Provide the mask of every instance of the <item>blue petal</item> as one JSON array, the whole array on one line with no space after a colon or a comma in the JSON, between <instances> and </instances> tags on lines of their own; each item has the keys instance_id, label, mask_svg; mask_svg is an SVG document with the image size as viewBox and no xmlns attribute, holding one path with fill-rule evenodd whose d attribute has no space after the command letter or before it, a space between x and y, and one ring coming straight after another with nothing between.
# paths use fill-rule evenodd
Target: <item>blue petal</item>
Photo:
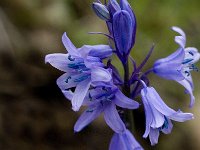
<instances>
[{"instance_id":1,"label":"blue petal","mask_svg":"<svg viewBox=\"0 0 200 150\"><path fill-rule=\"evenodd\" d=\"M159 133L159 129L153 129L152 127L149 134L149 138L152 146L158 143Z\"/></svg>"},{"instance_id":2,"label":"blue petal","mask_svg":"<svg viewBox=\"0 0 200 150\"><path fill-rule=\"evenodd\" d=\"M187 64L191 65L197 62L198 60L199 62L200 57L200 53L197 51L199 50L193 47L188 47L186 48L185 49L185 59L189 59L193 60L191 61Z\"/></svg>"},{"instance_id":3,"label":"blue petal","mask_svg":"<svg viewBox=\"0 0 200 150\"><path fill-rule=\"evenodd\" d=\"M91 71L91 79L92 85L97 86L109 86L112 81L112 77L111 74L108 69L106 69L99 67L95 67L97 68L93 68Z\"/></svg>"},{"instance_id":4,"label":"blue petal","mask_svg":"<svg viewBox=\"0 0 200 150\"><path fill-rule=\"evenodd\" d=\"M62 92L67 99L71 101L73 97L74 93L70 90L62 90Z\"/></svg>"},{"instance_id":5,"label":"blue petal","mask_svg":"<svg viewBox=\"0 0 200 150\"><path fill-rule=\"evenodd\" d=\"M182 63L184 59L185 53L183 49L178 49L177 51L165 58L160 59L155 62L154 65L153 70L155 74L166 79L173 80L183 80L184 78L184 77L181 72L182 67Z\"/></svg>"},{"instance_id":6,"label":"blue petal","mask_svg":"<svg viewBox=\"0 0 200 150\"><path fill-rule=\"evenodd\" d=\"M113 51L110 46L106 45L96 45L94 46L90 46L91 50L89 53L89 56L98 57L102 59L109 57L112 55L112 51Z\"/></svg>"},{"instance_id":7,"label":"blue petal","mask_svg":"<svg viewBox=\"0 0 200 150\"><path fill-rule=\"evenodd\" d=\"M81 74L75 75L71 75L70 73L66 73L64 74L57 79L57 84L61 90L64 90L77 86L78 82L74 82L74 79L81 77Z\"/></svg>"},{"instance_id":8,"label":"blue petal","mask_svg":"<svg viewBox=\"0 0 200 150\"><path fill-rule=\"evenodd\" d=\"M166 134L170 134L172 130L173 126L173 125L170 119L166 118L167 120L167 127L162 129L161 131Z\"/></svg>"},{"instance_id":9,"label":"blue petal","mask_svg":"<svg viewBox=\"0 0 200 150\"><path fill-rule=\"evenodd\" d=\"M178 83L185 87L185 88L187 92L190 96L190 107L194 107L193 106L195 102L195 98L193 94L193 86L192 79L189 79L192 81L190 81L186 79L185 79L181 81L177 81Z\"/></svg>"},{"instance_id":10,"label":"blue petal","mask_svg":"<svg viewBox=\"0 0 200 150\"><path fill-rule=\"evenodd\" d=\"M70 64L69 58L68 60L69 55L67 54L56 53L52 54L49 54L45 56L45 63L49 63L54 67L62 71L67 72L69 71L68 64L69 62Z\"/></svg>"},{"instance_id":11,"label":"blue petal","mask_svg":"<svg viewBox=\"0 0 200 150\"><path fill-rule=\"evenodd\" d=\"M77 84L74 94L72 101L71 99L72 104L72 108L74 111L78 111L80 108L87 93L90 87L90 83L91 83L90 79L87 79L83 81L78 84Z\"/></svg>"},{"instance_id":12,"label":"blue petal","mask_svg":"<svg viewBox=\"0 0 200 150\"><path fill-rule=\"evenodd\" d=\"M173 120L180 122L183 122L189 120L194 119L194 118L193 114L189 113L183 113L183 112L179 110L180 111L178 111L172 115L167 117L170 119Z\"/></svg>"},{"instance_id":13,"label":"blue petal","mask_svg":"<svg viewBox=\"0 0 200 150\"><path fill-rule=\"evenodd\" d=\"M115 95L114 103L118 106L123 108L132 109L137 109L139 107L139 103L131 99L130 99L123 94L119 89Z\"/></svg>"},{"instance_id":14,"label":"blue petal","mask_svg":"<svg viewBox=\"0 0 200 150\"><path fill-rule=\"evenodd\" d=\"M121 140L120 134L115 133L112 138L110 143L109 150L127 150L126 147L125 143Z\"/></svg>"},{"instance_id":15,"label":"blue petal","mask_svg":"<svg viewBox=\"0 0 200 150\"><path fill-rule=\"evenodd\" d=\"M186 37L184 31L178 27L174 27L176 26L172 27L172 31L173 30L178 33L180 34L180 36L176 36L175 38L175 42L180 45L180 47L184 48L186 43Z\"/></svg>"},{"instance_id":16,"label":"blue petal","mask_svg":"<svg viewBox=\"0 0 200 150\"><path fill-rule=\"evenodd\" d=\"M100 58L91 56L87 56L85 60L84 59L84 63L86 67L92 69L90 68L99 67L104 67L104 64L102 63Z\"/></svg>"},{"instance_id":17,"label":"blue petal","mask_svg":"<svg viewBox=\"0 0 200 150\"><path fill-rule=\"evenodd\" d=\"M66 33L67 32L65 32L62 37L62 41L66 49L69 53L70 55L80 57L79 53L78 53L76 48L68 37Z\"/></svg>"},{"instance_id":18,"label":"blue petal","mask_svg":"<svg viewBox=\"0 0 200 150\"><path fill-rule=\"evenodd\" d=\"M83 128L89 124L96 118L100 115L103 110L101 106L100 105L98 106L89 107L86 111L84 111L77 121L74 127L74 131L77 132L81 131Z\"/></svg>"},{"instance_id":19,"label":"blue petal","mask_svg":"<svg viewBox=\"0 0 200 150\"><path fill-rule=\"evenodd\" d=\"M106 122L110 127L111 129L117 133L122 133L124 132L126 128L118 113L116 109L116 107L113 103L109 103L111 104L107 104L105 107L104 112L104 117Z\"/></svg>"},{"instance_id":20,"label":"blue petal","mask_svg":"<svg viewBox=\"0 0 200 150\"><path fill-rule=\"evenodd\" d=\"M152 99L149 99L151 104L161 113L170 119L181 122L193 119L193 114L189 113L183 113L179 111L177 111L177 112L170 108L166 105L158 94L155 90L155 89L151 87L152 88L148 88L149 92L149 94L151 94Z\"/></svg>"},{"instance_id":21,"label":"blue petal","mask_svg":"<svg viewBox=\"0 0 200 150\"><path fill-rule=\"evenodd\" d=\"M129 130L126 130L125 132L121 134L115 133L112 138L111 141L110 145L109 150L143 150L143 149L140 145L135 139Z\"/></svg>"},{"instance_id":22,"label":"blue petal","mask_svg":"<svg viewBox=\"0 0 200 150\"><path fill-rule=\"evenodd\" d=\"M152 112L150 107L148 103L148 99L146 97L146 91L147 93L146 89L142 89L141 92L142 100L144 105L146 122L146 127L144 135L143 133L143 138L147 138L148 135L150 131L151 126L150 128L153 119Z\"/></svg>"},{"instance_id":23,"label":"blue petal","mask_svg":"<svg viewBox=\"0 0 200 150\"><path fill-rule=\"evenodd\" d=\"M128 146L127 150L143 150L143 148L141 146L136 140L132 134L129 130L125 130L127 131L123 134L124 143L125 141L127 148Z\"/></svg>"},{"instance_id":24,"label":"blue petal","mask_svg":"<svg viewBox=\"0 0 200 150\"><path fill-rule=\"evenodd\" d=\"M115 13L113 19L113 32L114 38L116 45L118 52L119 50L120 55L124 56L124 57L128 55L132 47L132 38L133 30L132 25L133 27L133 22L131 18L131 17L127 11L123 10Z\"/></svg>"},{"instance_id":25,"label":"blue petal","mask_svg":"<svg viewBox=\"0 0 200 150\"><path fill-rule=\"evenodd\" d=\"M157 110L153 105L154 104L152 104L154 100L157 97L155 97L153 92L152 94L148 87L143 89L142 90L142 100L145 101L147 101L143 104L147 105L146 103L148 103L148 104L149 105L145 107L147 107L152 115L152 123L151 121L150 125L152 128L157 128L162 127L163 123L164 125L165 120L164 115Z\"/></svg>"}]
</instances>

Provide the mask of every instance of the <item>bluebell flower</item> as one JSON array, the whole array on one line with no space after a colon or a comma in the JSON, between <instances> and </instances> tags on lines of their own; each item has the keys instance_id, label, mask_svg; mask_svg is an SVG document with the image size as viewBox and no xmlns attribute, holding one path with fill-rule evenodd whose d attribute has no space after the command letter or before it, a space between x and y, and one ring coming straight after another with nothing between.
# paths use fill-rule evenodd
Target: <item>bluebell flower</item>
<instances>
[{"instance_id":1,"label":"bluebell flower","mask_svg":"<svg viewBox=\"0 0 200 150\"><path fill-rule=\"evenodd\" d=\"M127 0L121 0L120 2L120 6L116 0L109 0L108 6L109 12L110 10L111 19L107 24L111 35L112 35L114 39L117 52L118 55L122 62L126 62L129 54L135 42L136 28L136 19L133 11L132 10L130 5Z\"/></svg>"},{"instance_id":2,"label":"bluebell flower","mask_svg":"<svg viewBox=\"0 0 200 150\"><path fill-rule=\"evenodd\" d=\"M127 130L123 133L115 133L112 138L110 144L109 150L143 150L143 148L141 146L136 140L129 130Z\"/></svg>"},{"instance_id":3,"label":"bluebell flower","mask_svg":"<svg viewBox=\"0 0 200 150\"><path fill-rule=\"evenodd\" d=\"M200 54L197 49L193 47L189 47L185 48L186 41L186 37L185 34L180 28L176 27L172 27L172 29L180 34L180 35L175 37L175 42L180 45L179 46L178 50L172 54L165 58L160 59L155 62L154 65L153 70L155 74L166 79L173 80L177 81L177 82L185 87L187 93L191 94L190 95L191 102L190 103L190 107L192 107L195 101L195 97L193 95L193 90L194 88L192 79L190 71L195 70L197 70L197 66L196 68L194 64L195 63L200 59Z\"/></svg>"},{"instance_id":4,"label":"bluebell flower","mask_svg":"<svg viewBox=\"0 0 200 150\"><path fill-rule=\"evenodd\" d=\"M141 91L142 99L144 106L146 118L146 129L144 134L143 137L146 138L149 136L151 144L152 145L154 145L158 143L158 140L160 132L161 131L166 134L169 134L171 131L173 126L171 120L182 122L193 119L193 114L189 113L184 113L179 110L180 111L176 111L168 107L163 101L159 95L153 87L147 87L143 81L143 85L144 87Z\"/></svg>"},{"instance_id":5,"label":"bluebell flower","mask_svg":"<svg viewBox=\"0 0 200 150\"><path fill-rule=\"evenodd\" d=\"M102 59L109 57L112 53L112 49L107 45L98 45L92 46L86 45L80 48L76 48L70 40L65 33L62 38L63 43L68 52L67 54L56 53L54 54L50 54L45 57L45 62L49 63L56 68L62 71L67 72L57 79L57 83L60 88L64 94L66 94L66 90L76 86L75 91L75 92L71 101L72 103L72 108L74 111L78 111L83 102L84 98L86 95L89 89L91 84L96 83L94 84L101 83L107 83L111 82L112 78L109 71L103 68L101 68L105 66L102 62Z\"/></svg>"},{"instance_id":6,"label":"bluebell flower","mask_svg":"<svg viewBox=\"0 0 200 150\"><path fill-rule=\"evenodd\" d=\"M123 133L126 129L126 128L117 111L116 106L118 106L122 108L131 109L135 109L139 107L139 103L127 97L114 85L105 87L97 87L93 89L89 90L88 94L84 101L83 105L87 105L87 108L82 114L76 123L74 127L75 132L79 132L80 131L86 126L90 123L102 113L104 114L104 118L106 122L111 129L117 133ZM68 93L68 95L72 94L73 93Z\"/></svg>"}]
</instances>

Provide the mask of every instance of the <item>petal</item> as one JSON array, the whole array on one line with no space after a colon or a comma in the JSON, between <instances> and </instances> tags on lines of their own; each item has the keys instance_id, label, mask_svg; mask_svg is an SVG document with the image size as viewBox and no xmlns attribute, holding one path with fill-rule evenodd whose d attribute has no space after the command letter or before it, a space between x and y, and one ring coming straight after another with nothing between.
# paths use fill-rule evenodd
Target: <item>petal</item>
<instances>
[{"instance_id":1,"label":"petal","mask_svg":"<svg viewBox=\"0 0 200 150\"><path fill-rule=\"evenodd\" d=\"M143 150L143 149L140 145L135 139L134 137L129 130L126 130L125 132L121 134L115 133L112 138L111 141L110 145L109 150Z\"/></svg>"},{"instance_id":2,"label":"petal","mask_svg":"<svg viewBox=\"0 0 200 150\"><path fill-rule=\"evenodd\" d=\"M185 53L183 49L178 49L177 51L168 56L168 57L157 60L154 64L153 70L155 74L166 79L171 80L183 80L184 78L184 77L181 72L182 67L182 63L184 59Z\"/></svg>"},{"instance_id":3,"label":"petal","mask_svg":"<svg viewBox=\"0 0 200 150\"><path fill-rule=\"evenodd\" d=\"M62 92L67 99L71 101L73 97L74 94L73 93L71 90L62 90Z\"/></svg>"},{"instance_id":4,"label":"petal","mask_svg":"<svg viewBox=\"0 0 200 150\"><path fill-rule=\"evenodd\" d=\"M100 106L93 107L95 106L91 107L90 107L85 111L84 111L77 121L74 127L74 131L77 132L81 131L83 128L89 124L100 115L103 109L102 110L102 106L98 105Z\"/></svg>"},{"instance_id":5,"label":"petal","mask_svg":"<svg viewBox=\"0 0 200 150\"><path fill-rule=\"evenodd\" d=\"M181 28L177 27L173 26L175 27L172 27L172 31L173 30L181 35L179 36L175 36L175 42L181 46L183 49L185 47L186 41L186 37L184 32Z\"/></svg>"},{"instance_id":6,"label":"petal","mask_svg":"<svg viewBox=\"0 0 200 150\"><path fill-rule=\"evenodd\" d=\"M152 146L158 143L159 133L159 129L155 129L151 128L149 135L150 141Z\"/></svg>"},{"instance_id":7,"label":"petal","mask_svg":"<svg viewBox=\"0 0 200 150\"><path fill-rule=\"evenodd\" d=\"M167 127L162 129L161 131L166 134L170 134L172 130L173 126L173 125L170 119L166 118L167 120Z\"/></svg>"},{"instance_id":8,"label":"petal","mask_svg":"<svg viewBox=\"0 0 200 150\"><path fill-rule=\"evenodd\" d=\"M125 144L126 142L126 144L128 148L127 150L143 150L143 148L141 146L136 140L132 134L129 130L125 130L127 131L123 134L124 139L123 137Z\"/></svg>"},{"instance_id":9,"label":"petal","mask_svg":"<svg viewBox=\"0 0 200 150\"><path fill-rule=\"evenodd\" d=\"M78 78L82 75L80 74L76 75L72 75L68 73L66 73L64 74L57 79L57 84L61 90L64 90L77 86L78 82L74 82L74 79Z\"/></svg>"},{"instance_id":10,"label":"petal","mask_svg":"<svg viewBox=\"0 0 200 150\"><path fill-rule=\"evenodd\" d=\"M68 56L69 56L68 54L54 53L55 54L50 54L46 55L45 59L45 63L49 63L54 67L62 71L66 72L70 69L68 67L69 61Z\"/></svg>"},{"instance_id":11,"label":"petal","mask_svg":"<svg viewBox=\"0 0 200 150\"><path fill-rule=\"evenodd\" d=\"M127 11L123 10L115 13L113 17L113 32L114 38L116 45L117 49L122 56L127 56L129 54L130 50L132 47L132 38L133 30L132 25L133 27L133 22L131 18L131 17Z\"/></svg>"},{"instance_id":12,"label":"petal","mask_svg":"<svg viewBox=\"0 0 200 150\"><path fill-rule=\"evenodd\" d=\"M191 83L187 80L185 79L181 81L177 81L178 83L185 87L185 88L187 92L190 96L190 107L194 107L193 106L195 102L195 98L193 94L193 83Z\"/></svg>"},{"instance_id":13,"label":"petal","mask_svg":"<svg viewBox=\"0 0 200 150\"><path fill-rule=\"evenodd\" d=\"M110 70L99 67L96 67L92 69L91 72L91 79L92 85L97 86L105 85L103 86L109 86L109 83L113 82L112 81L112 77L110 71Z\"/></svg>"},{"instance_id":14,"label":"petal","mask_svg":"<svg viewBox=\"0 0 200 150\"><path fill-rule=\"evenodd\" d=\"M89 56L98 57L98 58L103 59L111 56L112 55L112 51L113 51L109 45L97 45L93 46L89 46L91 49L90 53L89 51Z\"/></svg>"},{"instance_id":15,"label":"petal","mask_svg":"<svg viewBox=\"0 0 200 150\"><path fill-rule=\"evenodd\" d=\"M152 105L161 113L170 119L181 122L188 120L194 119L193 118L193 114L189 113L183 113L179 111L177 111L177 112L167 106L160 97L153 87L148 88L149 92L148 92L150 97L152 97L152 98L148 100L150 100Z\"/></svg>"},{"instance_id":16,"label":"petal","mask_svg":"<svg viewBox=\"0 0 200 150\"><path fill-rule=\"evenodd\" d=\"M200 57L200 53L197 51L199 50L193 47L189 47L185 48L185 59L189 60L193 60L191 61L187 64L191 65L197 62L198 60L199 62Z\"/></svg>"},{"instance_id":17,"label":"petal","mask_svg":"<svg viewBox=\"0 0 200 150\"><path fill-rule=\"evenodd\" d=\"M121 137L120 134L115 133L112 138L110 143L109 150L127 150L125 143L124 143L122 139L121 141Z\"/></svg>"},{"instance_id":18,"label":"petal","mask_svg":"<svg viewBox=\"0 0 200 150\"><path fill-rule=\"evenodd\" d=\"M68 37L66 33L67 32L65 32L62 37L62 41L66 49L69 53L70 55L79 57L80 56L76 49L76 48Z\"/></svg>"},{"instance_id":19,"label":"petal","mask_svg":"<svg viewBox=\"0 0 200 150\"><path fill-rule=\"evenodd\" d=\"M165 104L159 95L153 87L148 87L148 93L149 97L152 97L149 99L151 104L160 112L164 115L168 117L169 116L175 113L176 113L176 112Z\"/></svg>"},{"instance_id":20,"label":"petal","mask_svg":"<svg viewBox=\"0 0 200 150\"><path fill-rule=\"evenodd\" d=\"M148 103L149 108L148 108L149 110L152 115L152 123L151 121L150 125L152 128L157 128L162 127L163 123L164 125L165 120L164 115L154 107L154 105L152 104L155 98L154 94L152 93L151 92L148 87L141 90L145 92L142 92L142 99L144 102L145 100L147 104Z\"/></svg>"},{"instance_id":21,"label":"petal","mask_svg":"<svg viewBox=\"0 0 200 150\"><path fill-rule=\"evenodd\" d=\"M194 119L194 118L193 114L189 113L183 113L183 112L179 110L180 111L178 111L174 114L170 116L168 116L169 119L174 120L179 122L183 122L189 120Z\"/></svg>"},{"instance_id":22,"label":"petal","mask_svg":"<svg viewBox=\"0 0 200 150\"><path fill-rule=\"evenodd\" d=\"M131 99L130 99L123 94L119 89L115 95L114 103L118 106L123 108L132 109L137 109L139 107L139 103Z\"/></svg>"},{"instance_id":23,"label":"petal","mask_svg":"<svg viewBox=\"0 0 200 150\"><path fill-rule=\"evenodd\" d=\"M116 107L112 102L111 104L107 104L107 106L105 106L104 113L104 117L106 122L110 127L114 131L117 133L123 133L125 130L125 126L118 113L116 109Z\"/></svg>"},{"instance_id":24,"label":"petal","mask_svg":"<svg viewBox=\"0 0 200 150\"><path fill-rule=\"evenodd\" d=\"M101 59L97 57L87 56L85 60L84 61L85 66L88 68L100 67L104 67L104 65L101 61Z\"/></svg>"},{"instance_id":25,"label":"petal","mask_svg":"<svg viewBox=\"0 0 200 150\"><path fill-rule=\"evenodd\" d=\"M71 102L72 102L72 108L74 111L78 111L80 108L87 93L90 87L90 83L91 83L90 79L87 79L83 81L78 84L77 84L74 94L73 98Z\"/></svg>"},{"instance_id":26,"label":"petal","mask_svg":"<svg viewBox=\"0 0 200 150\"><path fill-rule=\"evenodd\" d=\"M150 127L153 119L152 112L147 100L145 94L146 96L146 92L145 89L142 89L141 92L142 100L144 105L146 122L146 127L144 135L143 133L143 138L147 138L148 135L150 131Z\"/></svg>"}]
</instances>

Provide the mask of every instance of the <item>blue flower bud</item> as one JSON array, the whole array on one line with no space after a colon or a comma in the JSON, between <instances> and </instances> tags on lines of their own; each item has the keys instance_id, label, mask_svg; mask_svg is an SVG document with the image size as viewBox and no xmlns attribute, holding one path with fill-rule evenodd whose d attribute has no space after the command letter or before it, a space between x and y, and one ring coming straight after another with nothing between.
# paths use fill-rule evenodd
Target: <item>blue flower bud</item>
<instances>
[{"instance_id":1,"label":"blue flower bud","mask_svg":"<svg viewBox=\"0 0 200 150\"><path fill-rule=\"evenodd\" d=\"M129 14L131 17L133 24L132 25L133 31L132 35L133 33L132 38L132 45L131 43L132 47L135 43L136 31L136 18L134 13L130 5L127 0L121 0L120 2L120 6L122 10L126 10Z\"/></svg>"},{"instance_id":2,"label":"blue flower bud","mask_svg":"<svg viewBox=\"0 0 200 150\"><path fill-rule=\"evenodd\" d=\"M121 10L121 9L117 1L115 0L109 0L108 7L111 14L113 16L116 11L117 13L117 11Z\"/></svg>"},{"instance_id":3,"label":"blue flower bud","mask_svg":"<svg viewBox=\"0 0 200 150\"><path fill-rule=\"evenodd\" d=\"M92 5L92 7L97 16L103 20L107 21L110 20L110 14L108 10L105 5L103 5L99 3L94 2Z\"/></svg>"},{"instance_id":4,"label":"blue flower bud","mask_svg":"<svg viewBox=\"0 0 200 150\"><path fill-rule=\"evenodd\" d=\"M122 57L124 59L126 59L132 47L132 42L133 26L133 22L131 17L128 12L124 10L120 10L115 13L113 17L113 32L115 43L117 49L118 55Z\"/></svg>"}]
</instances>

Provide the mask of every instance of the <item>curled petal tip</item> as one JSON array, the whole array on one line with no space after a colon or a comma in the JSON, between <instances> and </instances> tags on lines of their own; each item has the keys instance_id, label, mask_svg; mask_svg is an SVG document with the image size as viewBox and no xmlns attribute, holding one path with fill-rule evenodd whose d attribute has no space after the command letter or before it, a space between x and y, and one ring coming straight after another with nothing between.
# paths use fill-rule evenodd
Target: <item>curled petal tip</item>
<instances>
[{"instance_id":1,"label":"curled petal tip","mask_svg":"<svg viewBox=\"0 0 200 150\"><path fill-rule=\"evenodd\" d=\"M181 28L175 26L174 25L171 29L176 32L180 34L179 36L175 36L175 42L181 46L183 49L185 47L186 41L186 36L184 32Z\"/></svg>"},{"instance_id":2,"label":"curled petal tip","mask_svg":"<svg viewBox=\"0 0 200 150\"><path fill-rule=\"evenodd\" d=\"M80 107L74 106L72 106L72 110L75 111L79 111Z\"/></svg>"}]
</instances>

